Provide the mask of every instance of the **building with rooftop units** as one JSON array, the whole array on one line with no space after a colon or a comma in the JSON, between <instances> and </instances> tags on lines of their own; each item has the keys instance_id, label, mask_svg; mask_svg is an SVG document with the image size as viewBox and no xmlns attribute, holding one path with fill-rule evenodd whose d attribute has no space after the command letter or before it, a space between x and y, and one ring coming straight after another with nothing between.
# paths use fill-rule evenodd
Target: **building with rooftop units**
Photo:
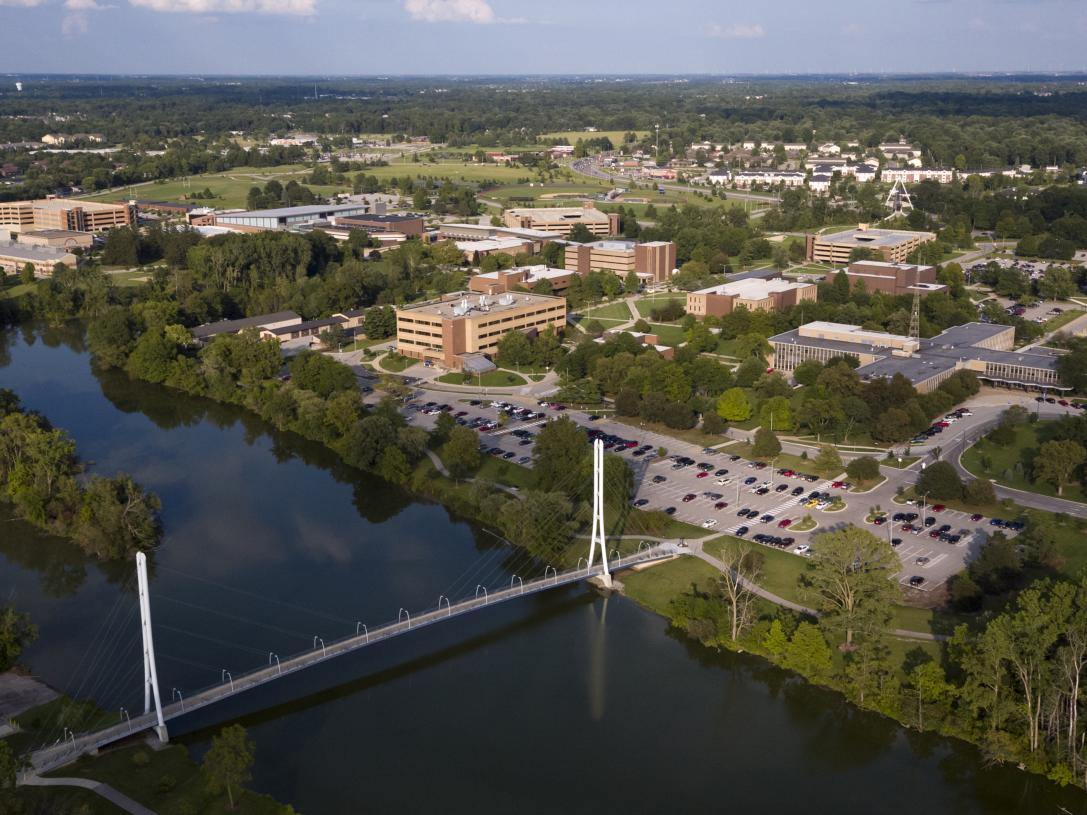
<instances>
[{"instance_id":1,"label":"building with rooftop units","mask_svg":"<svg viewBox=\"0 0 1087 815\"><path fill-rule=\"evenodd\" d=\"M0 246L0 274L19 274L29 263L33 268L35 277L43 278L52 276L56 264L60 263L74 269L78 263L77 256L65 250L46 246L30 245L12 242L2 242Z\"/></svg>"},{"instance_id":2,"label":"building with rooftop units","mask_svg":"<svg viewBox=\"0 0 1087 815\"><path fill-rule=\"evenodd\" d=\"M397 333L396 346L399 353L412 358L433 362L450 370L473 370L481 357L494 358L500 340L512 330L535 334L550 327L561 332L566 325L566 299L558 296L510 292L497 296L460 292L432 301L396 308Z\"/></svg>"},{"instance_id":3,"label":"building with rooftop units","mask_svg":"<svg viewBox=\"0 0 1087 815\"><path fill-rule=\"evenodd\" d=\"M858 261L850 264L843 270L835 270L827 272L824 283L832 283L840 271L845 271L852 289L857 282L863 281L865 288L869 293L877 291L895 295L911 295L916 292L924 296L934 292L946 291L946 286L936 282L936 268L931 266L881 261Z\"/></svg>"},{"instance_id":4,"label":"building with rooftop units","mask_svg":"<svg viewBox=\"0 0 1087 815\"><path fill-rule=\"evenodd\" d=\"M919 339L864 329L855 325L817 321L769 338L774 350L771 364L783 372L791 372L802 362L813 359L823 363L836 356L851 356L859 362L858 375L865 380L899 374L907 378L920 393L928 393L958 370L972 371L981 380L993 385L1022 390L1071 390L1060 382L1056 364L1062 352L1044 348L1014 349L1014 327L976 322L952 327L931 338Z\"/></svg>"},{"instance_id":5,"label":"building with rooftop units","mask_svg":"<svg viewBox=\"0 0 1087 815\"><path fill-rule=\"evenodd\" d=\"M905 263L912 252L924 243L936 239L935 233L892 230L871 228L862 223L858 228L820 235L808 235L806 239L806 256L808 261L842 265L848 264L853 260L852 253L856 248L868 248L884 261L895 263Z\"/></svg>"}]
</instances>

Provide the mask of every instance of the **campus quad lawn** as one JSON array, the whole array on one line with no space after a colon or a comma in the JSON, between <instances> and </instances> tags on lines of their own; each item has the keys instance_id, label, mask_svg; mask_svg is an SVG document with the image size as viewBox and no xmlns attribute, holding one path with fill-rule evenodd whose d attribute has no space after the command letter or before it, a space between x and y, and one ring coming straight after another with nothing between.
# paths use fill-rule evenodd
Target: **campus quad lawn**
<instances>
[{"instance_id":1,"label":"campus quad lawn","mask_svg":"<svg viewBox=\"0 0 1087 815\"><path fill-rule=\"evenodd\" d=\"M1056 488L1046 481L1031 482L1024 473L1015 470L1016 463L1025 462L1035 455L1041 445L1037 438L1036 425L1028 423L1017 426L1015 442L1007 447L999 447L984 437L962 455L962 464L976 476L995 480L999 484L1017 489L1049 496L1056 496ZM1087 497L1079 484L1073 482L1066 486L1061 497L1071 501L1086 502ZM982 466L985 458L990 462L988 467Z\"/></svg>"},{"instance_id":2,"label":"campus quad lawn","mask_svg":"<svg viewBox=\"0 0 1087 815\"><path fill-rule=\"evenodd\" d=\"M618 302L607 304L587 307L583 313L585 320L594 319L612 319L626 321L633 319L629 308L627 302Z\"/></svg>"},{"instance_id":3,"label":"campus quad lawn","mask_svg":"<svg viewBox=\"0 0 1087 815\"><path fill-rule=\"evenodd\" d=\"M686 341L685 332L681 326L672 324L656 323L650 323L650 331L657 336L660 344L670 346L678 346Z\"/></svg>"},{"instance_id":4,"label":"campus quad lawn","mask_svg":"<svg viewBox=\"0 0 1087 815\"><path fill-rule=\"evenodd\" d=\"M648 297L638 299L634 304L640 316L649 319L651 312L654 308L659 308L665 305L669 302L676 302L685 307L686 303L686 297L678 295L666 295L668 296Z\"/></svg>"},{"instance_id":5,"label":"campus quad lawn","mask_svg":"<svg viewBox=\"0 0 1087 815\"><path fill-rule=\"evenodd\" d=\"M378 366L387 372L399 373L418 363L418 360L409 357L395 356L387 356L378 361Z\"/></svg>"},{"instance_id":6,"label":"campus quad lawn","mask_svg":"<svg viewBox=\"0 0 1087 815\"><path fill-rule=\"evenodd\" d=\"M719 573L715 568L701 560L691 557L683 557L664 562L637 572L625 572L621 578L626 596L661 615L668 616L671 601L690 590L692 584L697 585L700 590L715 591Z\"/></svg>"}]
</instances>

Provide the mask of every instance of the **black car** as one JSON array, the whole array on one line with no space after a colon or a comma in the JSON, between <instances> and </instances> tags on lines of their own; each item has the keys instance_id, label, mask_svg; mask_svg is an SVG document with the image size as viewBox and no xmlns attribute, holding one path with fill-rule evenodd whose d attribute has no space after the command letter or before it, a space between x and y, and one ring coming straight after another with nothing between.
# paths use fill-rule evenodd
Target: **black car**
<instances>
[{"instance_id":1,"label":"black car","mask_svg":"<svg viewBox=\"0 0 1087 815\"><path fill-rule=\"evenodd\" d=\"M737 516L746 518L748 514L748 509L746 508L742 508L737 512Z\"/></svg>"},{"instance_id":2,"label":"black car","mask_svg":"<svg viewBox=\"0 0 1087 815\"><path fill-rule=\"evenodd\" d=\"M769 514L764 514L759 520L764 523L768 523L774 521L774 516Z\"/></svg>"},{"instance_id":3,"label":"black car","mask_svg":"<svg viewBox=\"0 0 1087 815\"><path fill-rule=\"evenodd\" d=\"M740 460L740 456L738 455L733 455L729 457L729 461L731 462L735 462Z\"/></svg>"},{"instance_id":4,"label":"black car","mask_svg":"<svg viewBox=\"0 0 1087 815\"><path fill-rule=\"evenodd\" d=\"M749 528L746 526L741 526L735 531L734 535L741 537L745 536L749 532Z\"/></svg>"},{"instance_id":5,"label":"black car","mask_svg":"<svg viewBox=\"0 0 1087 815\"><path fill-rule=\"evenodd\" d=\"M642 507L646 506L649 502L647 498L642 498L634 501L633 506L638 507Z\"/></svg>"},{"instance_id":6,"label":"black car","mask_svg":"<svg viewBox=\"0 0 1087 815\"><path fill-rule=\"evenodd\" d=\"M755 477L750 477L746 479L742 482L746 485L749 485L755 483L758 479Z\"/></svg>"},{"instance_id":7,"label":"black car","mask_svg":"<svg viewBox=\"0 0 1087 815\"><path fill-rule=\"evenodd\" d=\"M781 484L781 485L776 486L775 491L779 493L788 490L788 485L786 484Z\"/></svg>"},{"instance_id":8,"label":"black car","mask_svg":"<svg viewBox=\"0 0 1087 815\"><path fill-rule=\"evenodd\" d=\"M804 491L804 487L797 487L792 490L790 494L793 496L798 496L802 495Z\"/></svg>"},{"instance_id":9,"label":"black car","mask_svg":"<svg viewBox=\"0 0 1087 815\"><path fill-rule=\"evenodd\" d=\"M721 468L714 472L714 477L721 477L728 474L729 470L725 468Z\"/></svg>"},{"instance_id":10,"label":"black car","mask_svg":"<svg viewBox=\"0 0 1087 815\"><path fill-rule=\"evenodd\" d=\"M936 523L936 519L933 517L927 517L924 522L924 526L927 527L934 525Z\"/></svg>"},{"instance_id":11,"label":"black car","mask_svg":"<svg viewBox=\"0 0 1087 815\"><path fill-rule=\"evenodd\" d=\"M902 538L892 538L889 544L893 547L899 547L902 543Z\"/></svg>"},{"instance_id":12,"label":"black car","mask_svg":"<svg viewBox=\"0 0 1087 815\"><path fill-rule=\"evenodd\" d=\"M656 484L663 483L667 481L666 477L662 475L657 475L652 478L652 482Z\"/></svg>"},{"instance_id":13,"label":"black car","mask_svg":"<svg viewBox=\"0 0 1087 815\"><path fill-rule=\"evenodd\" d=\"M670 515L670 516L675 514L676 510L675 506L671 506L664 509L665 514Z\"/></svg>"},{"instance_id":14,"label":"black car","mask_svg":"<svg viewBox=\"0 0 1087 815\"><path fill-rule=\"evenodd\" d=\"M912 576L909 580L909 585L912 587L919 587L924 584L925 578L921 576Z\"/></svg>"}]
</instances>

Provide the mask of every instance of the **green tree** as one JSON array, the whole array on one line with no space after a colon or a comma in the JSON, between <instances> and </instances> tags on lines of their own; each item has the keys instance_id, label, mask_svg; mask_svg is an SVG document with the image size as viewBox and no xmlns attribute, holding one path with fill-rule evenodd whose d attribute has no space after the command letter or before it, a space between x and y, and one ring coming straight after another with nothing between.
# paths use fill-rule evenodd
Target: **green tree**
<instances>
[{"instance_id":1,"label":"green tree","mask_svg":"<svg viewBox=\"0 0 1087 815\"><path fill-rule=\"evenodd\" d=\"M145 491L128 476L123 474L110 478L94 475L84 489L74 538L83 548L101 559L117 559L131 557L135 552L151 550L162 537L162 527L158 512L162 505L157 495Z\"/></svg>"},{"instance_id":2,"label":"green tree","mask_svg":"<svg viewBox=\"0 0 1087 815\"><path fill-rule=\"evenodd\" d=\"M948 708L955 694L955 687L947 682L943 669L934 661L928 660L917 665L909 672L909 684L917 698L917 725L919 729L924 729L924 712L927 707L936 705L944 709Z\"/></svg>"},{"instance_id":3,"label":"green tree","mask_svg":"<svg viewBox=\"0 0 1087 815\"><path fill-rule=\"evenodd\" d=\"M1087 452L1082 445L1074 441L1068 440L1062 441L1056 440L1043 443L1033 465L1033 475L1036 480L1047 481L1056 487L1058 496L1062 494L1064 488L1072 479L1074 474L1087 458Z\"/></svg>"},{"instance_id":4,"label":"green tree","mask_svg":"<svg viewBox=\"0 0 1087 815\"><path fill-rule=\"evenodd\" d=\"M873 481L880 477L879 463L874 458L867 456L862 456L849 462L846 468L847 475L852 479L859 482L868 482Z\"/></svg>"},{"instance_id":5,"label":"green tree","mask_svg":"<svg viewBox=\"0 0 1087 815\"><path fill-rule=\"evenodd\" d=\"M963 491L963 500L968 504L975 506L989 506L996 503L996 497L993 485L988 479L980 478L969 480L964 486Z\"/></svg>"},{"instance_id":6,"label":"green tree","mask_svg":"<svg viewBox=\"0 0 1087 815\"><path fill-rule=\"evenodd\" d=\"M34 265L29 262L25 263L20 272L19 278L21 283L26 284L34 283L35 277Z\"/></svg>"},{"instance_id":7,"label":"green tree","mask_svg":"<svg viewBox=\"0 0 1087 815\"><path fill-rule=\"evenodd\" d=\"M802 621L797 627L783 654L782 665L815 681L823 681L829 677L832 666L832 654L820 629L816 626Z\"/></svg>"},{"instance_id":8,"label":"green tree","mask_svg":"<svg viewBox=\"0 0 1087 815\"><path fill-rule=\"evenodd\" d=\"M590 243L594 241L595 237L585 224L579 222L574 225L568 236L569 241L577 243Z\"/></svg>"},{"instance_id":9,"label":"green tree","mask_svg":"<svg viewBox=\"0 0 1087 815\"><path fill-rule=\"evenodd\" d=\"M837 449L832 445L821 445L818 453L813 462L814 466L820 471L830 473L837 473L841 471L842 465L842 461Z\"/></svg>"},{"instance_id":10,"label":"green tree","mask_svg":"<svg viewBox=\"0 0 1087 815\"><path fill-rule=\"evenodd\" d=\"M440 456L447 469L454 478L460 479L477 470L481 463L481 455L477 435L467 427L459 426L454 426L449 434L448 439L440 450Z\"/></svg>"},{"instance_id":11,"label":"green tree","mask_svg":"<svg viewBox=\"0 0 1087 815\"><path fill-rule=\"evenodd\" d=\"M589 456L589 446L584 432L570 418L564 417L545 425L537 435L535 446L536 463L535 467L537 486L542 492L559 492L572 497L580 492L582 486L575 477L583 472L582 462Z\"/></svg>"},{"instance_id":12,"label":"green tree","mask_svg":"<svg viewBox=\"0 0 1087 815\"><path fill-rule=\"evenodd\" d=\"M326 399L339 392L358 390L355 375L349 366L321 353L307 350L292 357L288 365L294 387L312 391Z\"/></svg>"},{"instance_id":13,"label":"green tree","mask_svg":"<svg viewBox=\"0 0 1087 815\"><path fill-rule=\"evenodd\" d=\"M802 362L793 370L793 379L799 384L808 386L814 385L823 369L823 365L818 360L810 359Z\"/></svg>"},{"instance_id":14,"label":"green tree","mask_svg":"<svg viewBox=\"0 0 1087 815\"><path fill-rule=\"evenodd\" d=\"M5 606L0 612L0 672L6 672L14 666L24 648L34 642L38 636L38 627L31 623L28 615L16 611L13 607Z\"/></svg>"},{"instance_id":15,"label":"green tree","mask_svg":"<svg viewBox=\"0 0 1087 815\"><path fill-rule=\"evenodd\" d=\"M716 401L716 411L719 416L727 421L736 422L742 422L750 418L752 411L751 405L745 390L736 386L726 391Z\"/></svg>"},{"instance_id":16,"label":"green tree","mask_svg":"<svg viewBox=\"0 0 1087 815\"><path fill-rule=\"evenodd\" d=\"M215 795L226 790L230 809L235 810L234 789L238 789L240 795L243 785L251 779L251 768L254 761L254 745L248 738L245 728L237 723L222 729L218 735L212 737L210 748L203 759L202 770L209 790Z\"/></svg>"},{"instance_id":17,"label":"green tree","mask_svg":"<svg viewBox=\"0 0 1087 815\"><path fill-rule=\"evenodd\" d=\"M453 430L457 427L455 419L449 411L442 411L437 416L432 434L434 441L439 444L444 444L451 436Z\"/></svg>"},{"instance_id":18,"label":"green tree","mask_svg":"<svg viewBox=\"0 0 1087 815\"><path fill-rule=\"evenodd\" d=\"M411 474L411 466L403 451L398 446L390 446L383 451L378 461L377 473L384 479L393 483L400 484L406 483Z\"/></svg>"},{"instance_id":19,"label":"green tree","mask_svg":"<svg viewBox=\"0 0 1087 815\"><path fill-rule=\"evenodd\" d=\"M126 308L112 308L100 317L90 322L87 329L88 344L97 364L108 367L120 367L124 365L134 345L133 325Z\"/></svg>"},{"instance_id":20,"label":"green tree","mask_svg":"<svg viewBox=\"0 0 1087 815\"><path fill-rule=\"evenodd\" d=\"M855 632L859 630L878 630L885 627L890 618L892 605L899 598L899 585L892 578L902 566L896 554L885 542L863 529L848 526L838 531L822 533L814 537L808 569L801 579L803 593L812 599L822 613L821 622L833 630L844 630L846 647L852 646Z\"/></svg>"},{"instance_id":21,"label":"green tree","mask_svg":"<svg viewBox=\"0 0 1087 815\"><path fill-rule=\"evenodd\" d=\"M625 293L631 294L636 292L640 289L641 283L640 279L635 271L631 270L624 279L623 288Z\"/></svg>"},{"instance_id":22,"label":"green tree","mask_svg":"<svg viewBox=\"0 0 1087 815\"><path fill-rule=\"evenodd\" d=\"M177 346L164 335L162 331L147 331L136 342L132 352L127 359L125 367L129 374L133 377L155 383L162 383L169 374L170 367L177 355Z\"/></svg>"},{"instance_id":23,"label":"green tree","mask_svg":"<svg viewBox=\"0 0 1087 815\"><path fill-rule=\"evenodd\" d=\"M926 467L918 478L915 487L917 494L928 495L930 499L934 498L944 500L961 498L963 489L962 481L953 465L945 461L938 461Z\"/></svg>"},{"instance_id":24,"label":"green tree","mask_svg":"<svg viewBox=\"0 0 1087 815\"><path fill-rule=\"evenodd\" d=\"M771 623L769 630L763 641L763 648L773 657L778 658L782 657L788 646L788 638L784 632L780 619L775 618Z\"/></svg>"},{"instance_id":25,"label":"green tree","mask_svg":"<svg viewBox=\"0 0 1087 815\"><path fill-rule=\"evenodd\" d=\"M772 458L780 454L782 448L779 440L774 432L770 431L768 427L761 427L755 432L752 453L753 457L761 459Z\"/></svg>"},{"instance_id":26,"label":"green tree","mask_svg":"<svg viewBox=\"0 0 1087 815\"><path fill-rule=\"evenodd\" d=\"M791 431L794 427L794 423L790 401L783 396L774 396L763 403L760 412L760 422L763 427L777 431Z\"/></svg>"}]
</instances>

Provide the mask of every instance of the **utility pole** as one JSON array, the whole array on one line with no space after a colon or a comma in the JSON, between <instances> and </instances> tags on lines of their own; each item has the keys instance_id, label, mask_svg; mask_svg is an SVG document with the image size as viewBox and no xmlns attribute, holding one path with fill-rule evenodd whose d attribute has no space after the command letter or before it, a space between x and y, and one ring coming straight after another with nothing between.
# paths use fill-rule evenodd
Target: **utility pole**
<instances>
[{"instance_id":1,"label":"utility pole","mask_svg":"<svg viewBox=\"0 0 1087 815\"><path fill-rule=\"evenodd\" d=\"M152 635L149 593L149 584L147 575L146 556L143 552L138 552L136 558L137 564L138 590L144 665L145 714L150 713L151 697L153 696L157 720L156 733L162 743L168 742L168 732L164 721L161 703Z\"/></svg>"}]
</instances>

